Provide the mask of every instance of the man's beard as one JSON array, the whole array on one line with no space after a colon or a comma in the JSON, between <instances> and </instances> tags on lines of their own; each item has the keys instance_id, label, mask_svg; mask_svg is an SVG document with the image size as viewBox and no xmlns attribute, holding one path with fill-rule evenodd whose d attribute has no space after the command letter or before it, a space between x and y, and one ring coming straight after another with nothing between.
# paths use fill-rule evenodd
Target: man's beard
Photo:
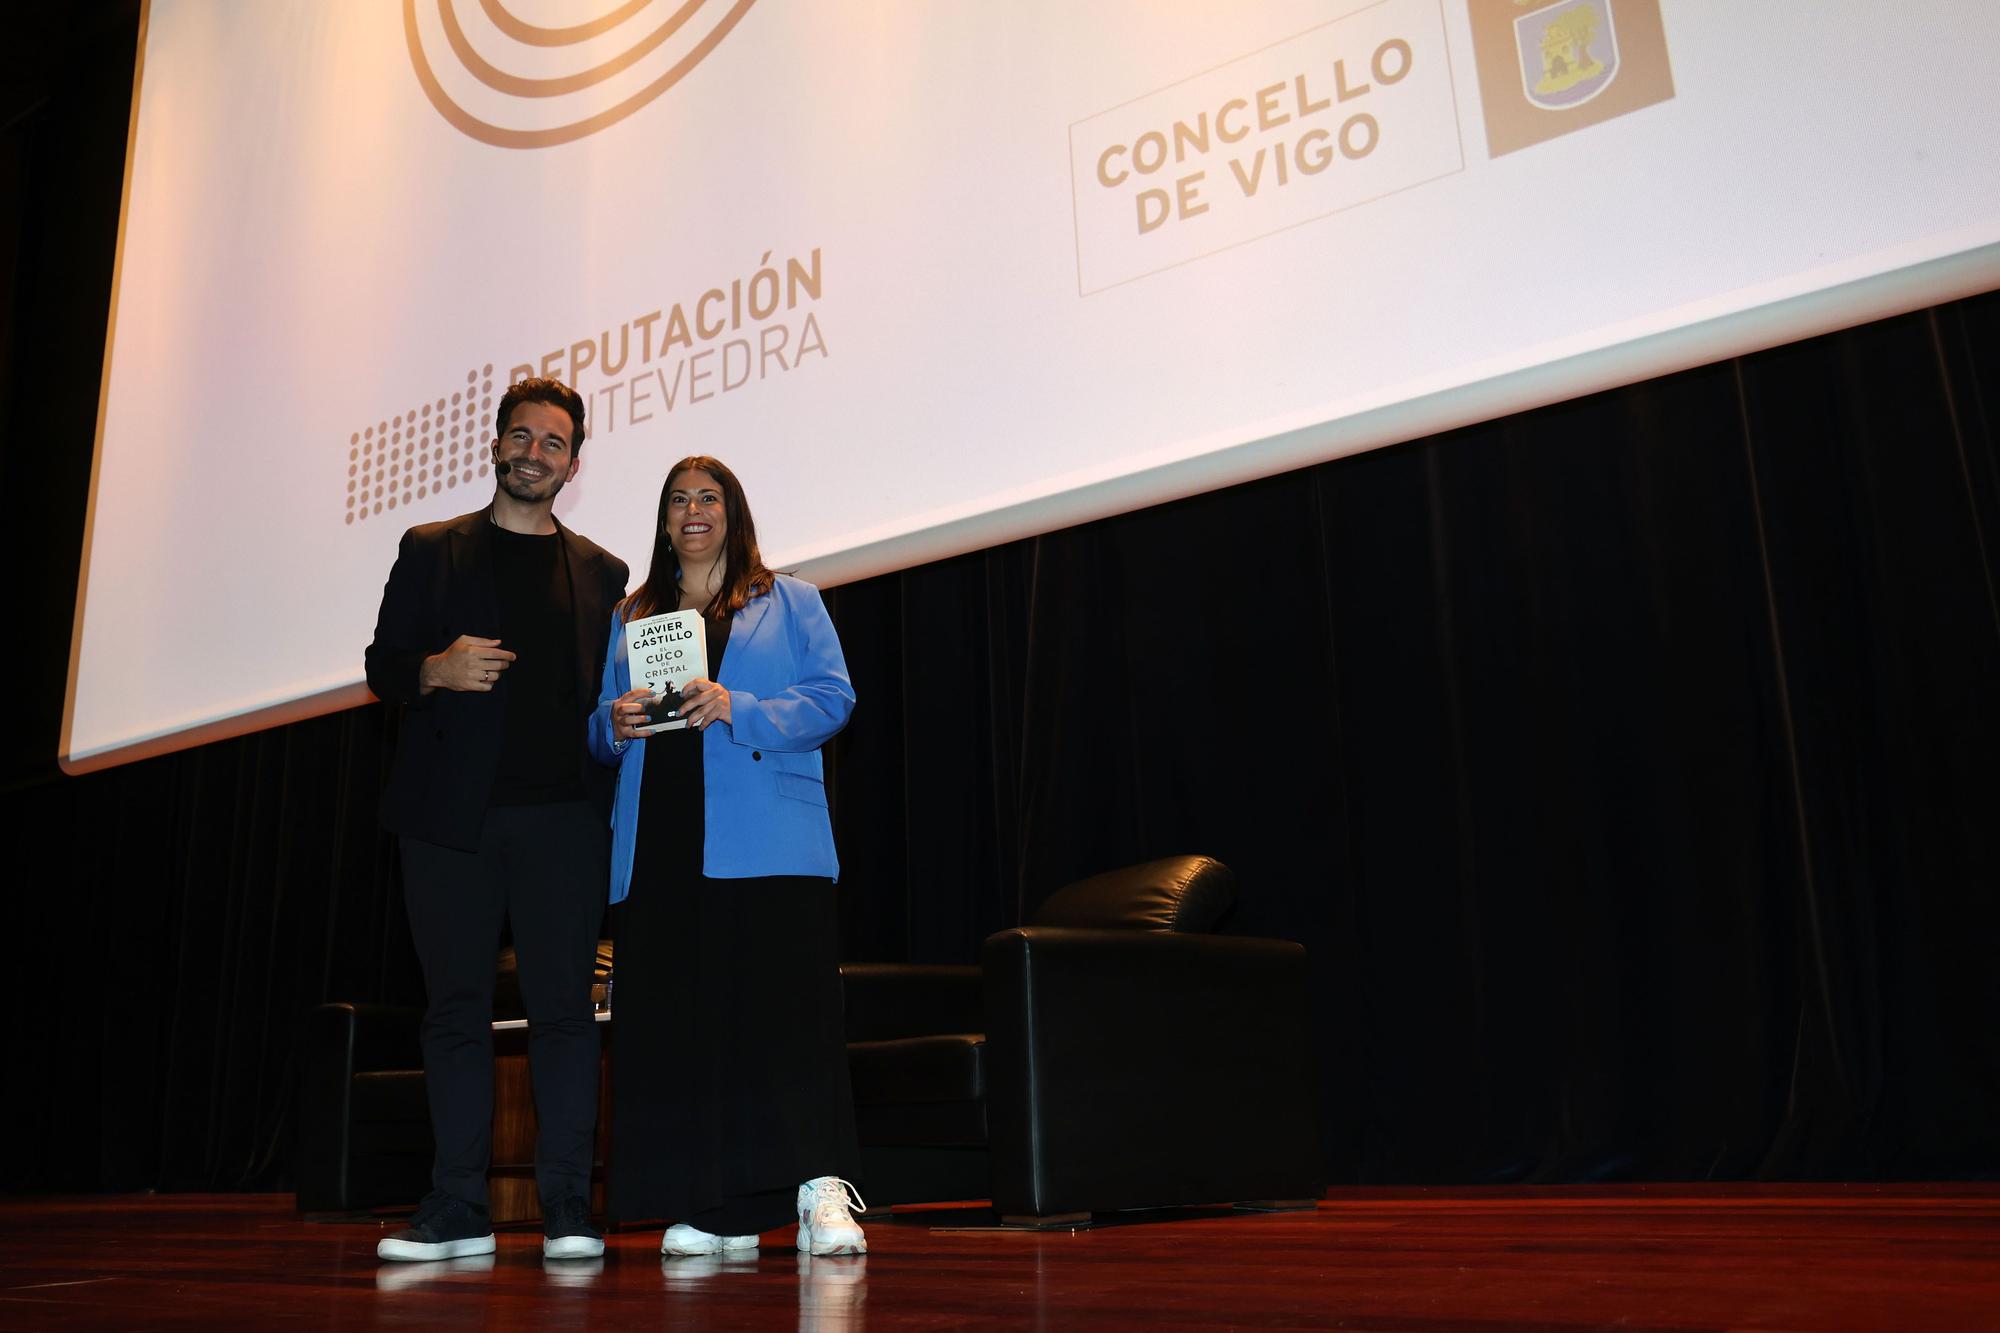
<instances>
[{"instance_id":1,"label":"man's beard","mask_svg":"<svg viewBox=\"0 0 2000 1333\"><path fill-rule=\"evenodd\" d=\"M511 468L509 472L499 477L499 485L511 498L524 503L534 504L553 500L567 482L559 473L551 473L553 485L544 496L535 493L535 484L517 478Z\"/></svg>"}]
</instances>

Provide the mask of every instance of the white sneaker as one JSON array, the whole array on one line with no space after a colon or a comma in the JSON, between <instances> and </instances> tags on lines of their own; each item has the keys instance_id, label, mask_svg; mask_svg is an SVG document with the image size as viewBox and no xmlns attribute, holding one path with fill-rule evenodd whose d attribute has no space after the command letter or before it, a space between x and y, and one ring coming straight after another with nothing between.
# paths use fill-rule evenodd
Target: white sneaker
<instances>
[{"instance_id":1,"label":"white sneaker","mask_svg":"<svg viewBox=\"0 0 2000 1333\"><path fill-rule=\"evenodd\" d=\"M797 1198L798 1219L797 1250L814 1255L865 1254L868 1248L861 1228L852 1215L867 1207L853 1184L838 1177L822 1176L799 1186Z\"/></svg>"},{"instance_id":2,"label":"white sneaker","mask_svg":"<svg viewBox=\"0 0 2000 1333\"><path fill-rule=\"evenodd\" d=\"M692 1256L741 1251L755 1251L759 1243L759 1235L722 1236L706 1232L683 1223L676 1223L665 1232L661 1247L661 1254L673 1256Z\"/></svg>"}]
</instances>

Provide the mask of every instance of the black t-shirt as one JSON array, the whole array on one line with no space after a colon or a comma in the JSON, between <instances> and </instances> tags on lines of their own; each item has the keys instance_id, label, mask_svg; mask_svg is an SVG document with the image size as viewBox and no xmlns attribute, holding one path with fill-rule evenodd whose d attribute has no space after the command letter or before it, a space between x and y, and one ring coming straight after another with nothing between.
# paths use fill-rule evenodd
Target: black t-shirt
<instances>
[{"instance_id":1,"label":"black t-shirt","mask_svg":"<svg viewBox=\"0 0 2000 1333\"><path fill-rule=\"evenodd\" d=\"M491 533L502 648L517 654L497 685L504 695L505 731L497 778L489 804L493 806L539 804L583 798L581 767L584 755L584 726L578 701L574 615L567 562L560 534L536 535L517 534L496 526Z\"/></svg>"}]
</instances>

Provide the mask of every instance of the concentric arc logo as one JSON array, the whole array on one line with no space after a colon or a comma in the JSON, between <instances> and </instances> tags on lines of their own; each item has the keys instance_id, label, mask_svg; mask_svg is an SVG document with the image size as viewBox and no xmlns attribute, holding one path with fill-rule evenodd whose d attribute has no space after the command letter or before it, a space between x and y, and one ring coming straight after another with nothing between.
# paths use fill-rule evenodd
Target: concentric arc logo
<instances>
[{"instance_id":1,"label":"concentric arc logo","mask_svg":"<svg viewBox=\"0 0 2000 1333\"><path fill-rule=\"evenodd\" d=\"M405 32L414 72L428 99L450 124L473 139L497 147L523 149L550 147L576 141L627 118L679 82L727 36L756 0L620 0L594 20L558 27L530 22L508 8L522 0L402 0Z\"/></svg>"}]
</instances>

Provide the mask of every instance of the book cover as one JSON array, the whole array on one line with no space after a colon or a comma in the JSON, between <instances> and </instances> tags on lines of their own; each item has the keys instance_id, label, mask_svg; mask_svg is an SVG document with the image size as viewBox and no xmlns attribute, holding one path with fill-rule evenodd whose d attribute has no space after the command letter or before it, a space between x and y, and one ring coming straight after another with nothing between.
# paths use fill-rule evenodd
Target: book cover
<instances>
[{"instance_id":1,"label":"book cover","mask_svg":"<svg viewBox=\"0 0 2000 1333\"><path fill-rule=\"evenodd\" d=\"M689 680L707 677L706 636L700 612L685 609L636 619L625 624L625 633L632 688L648 688L656 700L648 714L656 720L650 725L637 729L639 736L688 727L685 717L665 718L664 713L681 709L681 689Z\"/></svg>"}]
</instances>

